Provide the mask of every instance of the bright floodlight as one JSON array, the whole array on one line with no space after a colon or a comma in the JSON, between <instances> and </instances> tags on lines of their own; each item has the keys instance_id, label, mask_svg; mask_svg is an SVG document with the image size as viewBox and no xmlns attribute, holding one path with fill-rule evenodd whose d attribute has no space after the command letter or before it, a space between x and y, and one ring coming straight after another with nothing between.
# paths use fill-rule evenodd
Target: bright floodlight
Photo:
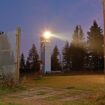
<instances>
[{"instance_id":1,"label":"bright floodlight","mask_svg":"<svg viewBox=\"0 0 105 105\"><path fill-rule=\"evenodd\" d=\"M51 36L52 35L50 31L45 31L43 35L45 39L49 39Z\"/></svg>"}]
</instances>

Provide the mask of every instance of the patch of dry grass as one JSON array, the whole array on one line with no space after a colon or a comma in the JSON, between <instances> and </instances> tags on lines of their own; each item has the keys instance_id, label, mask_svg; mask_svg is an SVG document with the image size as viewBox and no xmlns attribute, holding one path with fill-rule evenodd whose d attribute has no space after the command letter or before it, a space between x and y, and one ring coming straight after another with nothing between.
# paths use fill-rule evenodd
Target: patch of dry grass
<instances>
[{"instance_id":1,"label":"patch of dry grass","mask_svg":"<svg viewBox=\"0 0 105 105\"><path fill-rule=\"evenodd\" d=\"M22 82L21 81L21 86L26 87L27 89L25 92L30 92L27 94L34 95L32 94L35 90L36 92L35 97L37 97L39 101L38 100L39 104L37 102L37 105L43 104L44 105L49 105L50 102L50 105L105 105L105 80L104 75L77 75L73 76L44 76L43 78L39 79L37 79L33 76L27 78L26 76ZM34 105L36 101L34 97L34 96L27 98L27 100L21 99L21 102L19 103L30 105L31 102L31 105ZM14 102L19 102L20 99L14 98L13 97ZM30 89L33 89L33 91L31 94ZM26 94L24 92L22 93ZM10 100L12 99L11 97ZM32 99L31 101L29 100ZM51 93L52 91L52 95ZM19 95L18 93L17 95Z\"/></svg>"},{"instance_id":2,"label":"patch of dry grass","mask_svg":"<svg viewBox=\"0 0 105 105\"><path fill-rule=\"evenodd\" d=\"M27 81L29 82L24 82L23 80L22 85L26 85L28 87L34 86L35 87L44 87L42 86L46 87L61 88L75 88L79 89L92 90L103 90L101 89L105 88L105 80L104 75L81 75L83 76L80 75L76 76L46 76L41 79L37 80L32 78Z\"/></svg>"}]
</instances>

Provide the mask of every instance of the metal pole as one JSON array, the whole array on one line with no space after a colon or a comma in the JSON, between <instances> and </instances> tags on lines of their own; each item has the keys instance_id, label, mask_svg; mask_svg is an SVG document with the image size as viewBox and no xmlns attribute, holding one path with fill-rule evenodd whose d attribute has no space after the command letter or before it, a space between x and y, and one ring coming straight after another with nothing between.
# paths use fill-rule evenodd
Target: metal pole
<instances>
[{"instance_id":1,"label":"metal pole","mask_svg":"<svg viewBox=\"0 0 105 105\"><path fill-rule=\"evenodd\" d=\"M16 30L16 82L19 83L19 77L20 75L19 76L20 72L19 70L20 66L20 37L21 31L20 27L17 27Z\"/></svg>"}]
</instances>

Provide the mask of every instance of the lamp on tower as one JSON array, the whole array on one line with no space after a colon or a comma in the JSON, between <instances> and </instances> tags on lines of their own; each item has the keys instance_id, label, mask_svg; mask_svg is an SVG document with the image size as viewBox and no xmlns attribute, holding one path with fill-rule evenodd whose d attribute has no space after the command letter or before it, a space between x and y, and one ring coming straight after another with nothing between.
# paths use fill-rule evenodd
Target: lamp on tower
<instances>
[{"instance_id":1,"label":"lamp on tower","mask_svg":"<svg viewBox=\"0 0 105 105\"><path fill-rule=\"evenodd\" d=\"M50 73L51 71L51 41L50 41L52 34L50 31L44 31L42 35L40 41L41 39L41 52L40 50L41 54L41 60L43 64L42 67L42 71L45 73Z\"/></svg>"}]
</instances>

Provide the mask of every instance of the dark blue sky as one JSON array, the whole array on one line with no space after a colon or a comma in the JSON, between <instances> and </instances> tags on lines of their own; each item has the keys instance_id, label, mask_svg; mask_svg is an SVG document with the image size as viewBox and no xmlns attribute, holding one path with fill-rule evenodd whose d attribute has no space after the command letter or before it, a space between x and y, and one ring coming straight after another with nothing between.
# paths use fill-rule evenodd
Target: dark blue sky
<instances>
[{"instance_id":1,"label":"dark blue sky","mask_svg":"<svg viewBox=\"0 0 105 105\"><path fill-rule=\"evenodd\" d=\"M102 0L0 0L0 30L3 31L14 31L17 26L21 26L22 32L22 51L25 52L29 50L33 42L34 43L35 43L39 50L39 38L41 34L41 32L45 30L45 28L47 28L56 33L62 33L61 36L65 36L69 38L71 37L74 29L77 24L82 25L85 35L93 21L93 20L97 20L98 24L102 27L103 27L102 5ZM64 42L54 39L56 40L52 42L54 43L61 47L62 46Z\"/></svg>"}]
</instances>

